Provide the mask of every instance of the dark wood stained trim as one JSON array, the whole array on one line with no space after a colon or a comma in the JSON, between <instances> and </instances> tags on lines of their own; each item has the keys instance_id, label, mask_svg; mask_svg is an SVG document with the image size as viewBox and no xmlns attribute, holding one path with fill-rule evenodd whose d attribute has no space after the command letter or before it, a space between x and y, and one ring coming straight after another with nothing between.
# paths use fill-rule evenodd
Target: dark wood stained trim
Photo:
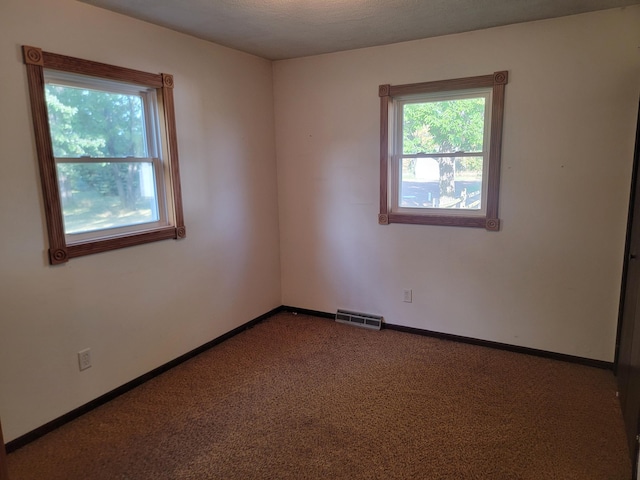
<instances>
[{"instance_id":1,"label":"dark wood stained trim","mask_svg":"<svg viewBox=\"0 0 640 480\"><path fill-rule=\"evenodd\" d=\"M75 258L96 253L100 253L116 249L128 247L163 240L177 238L176 227L165 227L160 229L134 234L129 234L102 240L90 242L85 242L67 246L67 249L69 258Z\"/></svg>"},{"instance_id":2,"label":"dark wood stained trim","mask_svg":"<svg viewBox=\"0 0 640 480\"><path fill-rule=\"evenodd\" d=\"M37 155L39 164L49 244L49 260L52 265L64 263L73 258L161 240L182 238L186 236L183 211L173 95L174 80L171 74L154 74L140 71L42 51L37 47L23 46L23 57L27 72ZM168 149L167 156L170 187L167 192L167 202L171 203L175 226L154 229L140 233L124 234L115 237L67 245L64 231L62 207L59 194L57 174L51 139L44 87L44 68L132 83L156 89L161 97L164 115Z\"/></svg>"},{"instance_id":3,"label":"dark wood stained trim","mask_svg":"<svg viewBox=\"0 0 640 480\"><path fill-rule=\"evenodd\" d=\"M389 128L389 107L390 97L387 95L380 95L380 205L379 224L388 224L389 198L388 192L389 184L389 136L388 132ZM387 87L388 94L388 85L380 86L380 91L383 92L383 87Z\"/></svg>"},{"instance_id":4,"label":"dark wood stained trim","mask_svg":"<svg viewBox=\"0 0 640 480\"><path fill-rule=\"evenodd\" d=\"M210 341L168 362L85 404L25 434L11 441L6 444L7 452L12 452L45 435L67 423L135 388L180 364L206 351L228 339L252 327L270 317L284 310L281 305L264 314L257 317Z\"/></svg>"},{"instance_id":5,"label":"dark wood stained trim","mask_svg":"<svg viewBox=\"0 0 640 480\"><path fill-rule=\"evenodd\" d=\"M500 229L500 219L496 218L487 218L486 220L485 229L489 231L499 231Z\"/></svg>"},{"instance_id":6,"label":"dark wood stained trim","mask_svg":"<svg viewBox=\"0 0 640 480\"><path fill-rule=\"evenodd\" d=\"M487 220L484 216L470 217L456 215L456 216L417 215L393 213L388 214L389 219L389 223L398 223L422 225L458 226L465 227L469 227L486 228L486 224Z\"/></svg>"},{"instance_id":7,"label":"dark wood stained trim","mask_svg":"<svg viewBox=\"0 0 640 480\"><path fill-rule=\"evenodd\" d=\"M499 190L501 166L502 136L504 109L505 83L494 84L492 100L491 125L491 134L489 158L488 186L487 191L492 193L487 195L487 208L486 213L487 219L498 220Z\"/></svg>"},{"instance_id":8,"label":"dark wood stained trim","mask_svg":"<svg viewBox=\"0 0 640 480\"><path fill-rule=\"evenodd\" d=\"M493 87L495 82L494 78L495 74L487 75L454 79L419 83L390 86L390 95L395 96L446 91Z\"/></svg>"},{"instance_id":9,"label":"dark wood stained trim","mask_svg":"<svg viewBox=\"0 0 640 480\"><path fill-rule=\"evenodd\" d=\"M336 314L329 313L315 310L301 308L290 306L283 305L281 310L292 313L318 317L322 318L333 319L335 320Z\"/></svg>"},{"instance_id":10,"label":"dark wood stained trim","mask_svg":"<svg viewBox=\"0 0 640 480\"><path fill-rule=\"evenodd\" d=\"M589 366L609 370L613 369L613 363L581 357L514 345L462 336L403 326L383 322L382 329L387 329L452 341L519 353ZM335 319L335 314L319 311L300 308L289 306L283 306L281 310L289 312L296 313L330 319Z\"/></svg>"},{"instance_id":11,"label":"dark wood stained trim","mask_svg":"<svg viewBox=\"0 0 640 480\"><path fill-rule=\"evenodd\" d=\"M177 231L177 238L182 238L186 237L186 229L184 222L181 188L177 138L173 92L173 86L174 84L172 75L162 74L162 78L165 83L162 89L162 99L164 108L165 122L167 131L168 153L168 157L171 182L171 188L173 193L174 205L174 214Z\"/></svg>"},{"instance_id":12,"label":"dark wood stained trim","mask_svg":"<svg viewBox=\"0 0 640 480\"><path fill-rule=\"evenodd\" d=\"M450 334L415 328L392 324L384 323L382 328L386 329L425 336L463 343L491 348L546 358L598 368L612 370L613 368L613 363L592 359L525 347L497 342Z\"/></svg>"},{"instance_id":13,"label":"dark wood stained trim","mask_svg":"<svg viewBox=\"0 0 640 480\"><path fill-rule=\"evenodd\" d=\"M8 480L9 478L7 464L5 445L3 437L1 421L0 422L0 480Z\"/></svg>"},{"instance_id":14,"label":"dark wood stained trim","mask_svg":"<svg viewBox=\"0 0 640 480\"><path fill-rule=\"evenodd\" d=\"M172 75L170 74L161 74L163 87L170 88L172 89L174 86L174 80Z\"/></svg>"},{"instance_id":15,"label":"dark wood stained trim","mask_svg":"<svg viewBox=\"0 0 640 480\"><path fill-rule=\"evenodd\" d=\"M62 216L62 209L59 195L57 175L53 153L44 89L44 78L42 65L28 63L26 66L31 107L35 138L35 143L39 166L48 234L49 246L49 255L51 264L65 263L68 259ZM24 47L25 60L29 53L35 51L32 47Z\"/></svg>"},{"instance_id":16,"label":"dark wood stained trim","mask_svg":"<svg viewBox=\"0 0 640 480\"><path fill-rule=\"evenodd\" d=\"M403 223L407 224L453 226L484 228L489 231L499 231L501 222L498 216L502 133L504 109L505 86L508 82L508 71L499 71L488 75L403 85L379 85L380 106L380 212L378 216L378 224ZM390 194L393 198L397 193L390 193L396 190L388 183L395 180L394 175L390 174L390 170L397 168L393 163L390 151L389 110L395 96L440 92L492 87L491 124L490 150L487 159L489 163L487 183L486 214L477 216L446 215L446 211L438 215L411 213L400 213L392 211L390 204Z\"/></svg>"},{"instance_id":17,"label":"dark wood stained trim","mask_svg":"<svg viewBox=\"0 0 640 480\"><path fill-rule=\"evenodd\" d=\"M494 78L494 86L497 85L506 85L508 82L508 71L497 71L499 72L494 72L493 76Z\"/></svg>"},{"instance_id":18,"label":"dark wood stained trim","mask_svg":"<svg viewBox=\"0 0 640 480\"><path fill-rule=\"evenodd\" d=\"M43 53L41 49L37 47L28 46L24 45L22 48L23 56L24 63L28 65L36 65L43 66L44 64Z\"/></svg>"},{"instance_id":19,"label":"dark wood stained trim","mask_svg":"<svg viewBox=\"0 0 640 480\"><path fill-rule=\"evenodd\" d=\"M163 79L161 74L155 74L122 67L57 54L48 52L43 52L44 62L44 68L91 76L132 83L155 88L162 88L163 84Z\"/></svg>"}]
</instances>

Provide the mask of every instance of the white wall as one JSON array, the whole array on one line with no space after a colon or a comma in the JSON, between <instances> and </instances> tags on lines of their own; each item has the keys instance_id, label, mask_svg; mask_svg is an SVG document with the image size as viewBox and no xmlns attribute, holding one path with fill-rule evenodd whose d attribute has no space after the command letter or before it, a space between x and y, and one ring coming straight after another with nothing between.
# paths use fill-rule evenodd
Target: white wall
<instances>
[{"instance_id":1,"label":"white wall","mask_svg":"<svg viewBox=\"0 0 640 480\"><path fill-rule=\"evenodd\" d=\"M274 68L283 304L329 312L345 308L384 315L386 322L613 362L622 261L640 79L640 7L631 7L361 50L276 62ZM379 176L379 112L378 85L410 83L488 74L508 69L510 77L506 95L500 202L501 231L496 233L470 228L377 224ZM402 303L404 288L413 288L413 304Z\"/></svg>"},{"instance_id":2,"label":"white wall","mask_svg":"<svg viewBox=\"0 0 640 480\"><path fill-rule=\"evenodd\" d=\"M232 329L281 304L276 173L274 141L272 67L270 62L71 0L1 0L0 7L0 143L2 147L0 189L0 411L7 442ZM180 241L171 240L75 259L62 266L50 267L46 260L47 242L25 71L20 45L35 45L43 50L157 73L164 72L174 74L176 114L187 238ZM87 347L92 350L93 368L79 373L76 352Z\"/></svg>"}]
</instances>

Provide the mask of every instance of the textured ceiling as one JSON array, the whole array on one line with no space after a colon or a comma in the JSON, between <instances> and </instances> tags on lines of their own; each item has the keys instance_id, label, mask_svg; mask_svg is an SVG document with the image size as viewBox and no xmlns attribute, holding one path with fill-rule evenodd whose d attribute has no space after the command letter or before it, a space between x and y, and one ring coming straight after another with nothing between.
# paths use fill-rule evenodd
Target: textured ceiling
<instances>
[{"instance_id":1,"label":"textured ceiling","mask_svg":"<svg viewBox=\"0 0 640 480\"><path fill-rule=\"evenodd\" d=\"M497 26L569 15L610 8L640 4L640 0L78 0L85 3L111 10L272 60L306 56L463 32Z\"/></svg>"}]
</instances>

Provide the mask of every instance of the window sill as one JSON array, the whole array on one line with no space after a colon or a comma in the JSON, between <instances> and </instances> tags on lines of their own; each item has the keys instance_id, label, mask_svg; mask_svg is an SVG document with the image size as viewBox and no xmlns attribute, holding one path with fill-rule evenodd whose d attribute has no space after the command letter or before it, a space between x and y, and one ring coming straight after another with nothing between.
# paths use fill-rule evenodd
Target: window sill
<instances>
[{"instance_id":1,"label":"window sill","mask_svg":"<svg viewBox=\"0 0 640 480\"><path fill-rule=\"evenodd\" d=\"M425 225L456 226L461 227L484 228L491 231L498 231L500 228L500 220L483 216L464 216L458 215L454 216L434 215L417 215L393 213L387 214L380 214L378 218L378 224L385 225L395 223Z\"/></svg>"}]
</instances>

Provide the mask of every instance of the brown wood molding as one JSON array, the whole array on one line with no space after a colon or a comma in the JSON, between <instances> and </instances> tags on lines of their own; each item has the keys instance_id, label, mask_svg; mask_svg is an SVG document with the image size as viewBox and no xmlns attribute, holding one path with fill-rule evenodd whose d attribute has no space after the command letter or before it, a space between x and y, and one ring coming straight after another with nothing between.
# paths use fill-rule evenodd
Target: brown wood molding
<instances>
[{"instance_id":1,"label":"brown wood molding","mask_svg":"<svg viewBox=\"0 0 640 480\"><path fill-rule=\"evenodd\" d=\"M49 248L49 259L51 264L54 265L58 264L65 263L69 260L69 256L67 248L59 248L55 249Z\"/></svg>"},{"instance_id":2,"label":"brown wood molding","mask_svg":"<svg viewBox=\"0 0 640 480\"><path fill-rule=\"evenodd\" d=\"M67 248L68 252L68 258L75 258L87 255L104 252L116 249L145 244L162 240L178 238L175 227L164 227L159 229L133 234L129 234L97 241L92 241L69 245Z\"/></svg>"},{"instance_id":3,"label":"brown wood molding","mask_svg":"<svg viewBox=\"0 0 640 480\"><path fill-rule=\"evenodd\" d=\"M25 65L26 64L43 66L44 62L42 52L40 48L28 46L22 46L23 53L23 57Z\"/></svg>"},{"instance_id":4,"label":"brown wood molding","mask_svg":"<svg viewBox=\"0 0 640 480\"><path fill-rule=\"evenodd\" d=\"M498 72L494 72L494 84L497 85L504 85L508 83L508 71L500 71Z\"/></svg>"},{"instance_id":5,"label":"brown wood molding","mask_svg":"<svg viewBox=\"0 0 640 480\"><path fill-rule=\"evenodd\" d=\"M174 80L172 75L168 74L161 74L162 76L163 87L172 88L174 87Z\"/></svg>"},{"instance_id":6,"label":"brown wood molding","mask_svg":"<svg viewBox=\"0 0 640 480\"><path fill-rule=\"evenodd\" d=\"M387 215L389 211L389 194L388 190L389 184L389 137L388 133L389 125L389 110L390 98L388 94L380 96L380 202L379 223L384 225L388 224L388 219Z\"/></svg>"},{"instance_id":7,"label":"brown wood molding","mask_svg":"<svg viewBox=\"0 0 640 480\"><path fill-rule=\"evenodd\" d=\"M31 102L32 118L36 140L36 145L44 203L49 243L50 260L51 264L65 263L66 259L60 252L65 251L66 246L63 222L61 202L59 195L57 174L50 134L50 130L44 91L44 80L42 64L26 64L29 91Z\"/></svg>"},{"instance_id":8,"label":"brown wood molding","mask_svg":"<svg viewBox=\"0 0 640 480\"><path fill-rule=\"evenodd\" d=\"M43 51L44 67L50 69L91 76L133 83L155 88L161 88L163 84L162 74L157 74L149 73L133 69L106 64L102 63Z\"/></svg>"},{"instance_id":9,"label":"brown wood molding","mask_svg":"<svg viewBox=\"0 0 640 480\"><path fill-rule=\"evenodd\" d=\"M1 419L0 421L0 480L7 480L9 479L7 463L6 453L2 430Z\"/></svg>"},{"instance_id":10,"label":"brown wood molding","mask_svg":"<svg viewBox=\"0 0 640 480\"><path fill-rule=\"evenodd\" d=\"M168 85L164 85L162 89L162 95L164 106L165 123L167 130L167 135L169 163L169 167L171 178L171 183L173 192L175 225L177 229L177 238L182 238L186 237L186 230L184 222L181 187L178 150L174 103L173 90L173 76L169 75L163 74L163 78L167 81Z\"/></svg>"},{"instance_id":11,"label":"brown wood molding","mask_svg":"<svg viewBox=\"0 0 640 480\"><path fill-rule=\"evenodd\" d=\"M39 165L49 242L49 260L52 265L64 263L71 258L171 238L184 238L186 234L183 213L173 95L174 80L172 75L164 73L157 74L46 52L34 46L23 46L24 62L26 66L36 147ZM58 186L57 170L52 145L45 93L44 69L55 70L126 82L154 89L162 100L168 149L166 153L169 177L167 191L167 202L172 204L170 210L173 214L173 225L136 233L67 245L64 228L62 207Z\"/></svg>"},{"instance_id":12,"label":"brown wood molding","mask_svg":"<svg viewBox=\"0 0 640 480\"><path fill-rule=\"evenodd\" d=\"M420 93L428 93L459 90L479 88L489 87L493 87L495 82L494 74L437 81L390 86L390 95L395 96Z\"/></svg>"},{"instance_id":13,"label":"brown wood molding","mask_svg":"<svg viewBox=\"0 0 640 480\"><path fill-rule=\"evenodd\" d=\"M482 216L478 216L474 217L470 216L454 215L428 215L416 215L397 213L391 213L388 215L389 219L389 223L399 223L419 225L429 225L452 226L479 228L486 228L487 222L486 218Z\"/></svg>"},{"instance_id":14,"label":"brown wood molding","mask_svg":"<svg viewBox=\"0 0 640 480\"><path fill-rule=\"evenodd\" d=\"M502 135L503 126L505 87L507 79L507 72L497 72L495 76L500 78L500 83L496 82L493 88L491 124L491 132L489 160L488 192L490 192L487 199L487 220L491 219L497 221L499 230L498 212L499 198L499 189L501 169Z\"/></svg>"},{"instance_id":15,"label":"brown wood molding","mask_svg":"<svg viewBox=\"0 0 640 480\"><path fill-rule=\"evenodd\" d=\"M500 220L496 218L487 218L485 228L490 231L499 231L500 227Z\"/></svg>"}]
</instances>

